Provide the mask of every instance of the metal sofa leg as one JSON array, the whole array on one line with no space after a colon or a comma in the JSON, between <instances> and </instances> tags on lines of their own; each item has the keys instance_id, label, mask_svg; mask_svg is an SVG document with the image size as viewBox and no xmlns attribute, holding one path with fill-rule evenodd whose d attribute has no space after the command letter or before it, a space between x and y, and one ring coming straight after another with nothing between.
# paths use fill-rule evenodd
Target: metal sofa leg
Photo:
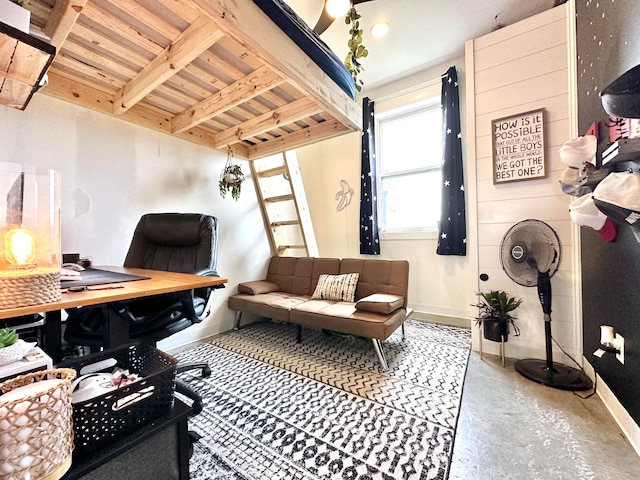
<instances>
[{"instance_id":1,"label":"metal sofa leg","mask_svg":"<svg viewBox=\"0 0 640 480\"><path fill-rule=\"evenodd\" d=\"M302 327L300 324L296 324L296 343L299 344L301 343L302 339Z\"/></svg>"},{"instance_id":2,"label":"metal sofa leg","mask_svg":"<svg viewBox=\"0 0 640 480\"><path fill-rule=\"evenodd\" d=\"M372 341L376 355L377 355L381 371L385 371L389 368L382 348L382 344L379 339L371 338Z\"/></svg>"},{"instance_id":3,"label":"metal sofa leg","mask_svg":"<svg viewBox=\"0 0 640 480\"><path fill-rule=\"evenodd\" d=\"M405 325L404 321L401 326L401 330L402 340L404 341L406 338L406 334Z\"/></svg>"},{"instance_id":4,"label":"metal sofa leg","mask_svg":"<svg viewBox=\"0 0 640 480\"><path fill-rule=\"evenodd\" d=\"M237 311L235 317L234 325L233 330L239 330L242 313L241 311Z\"/></svg>"}]
</instances>

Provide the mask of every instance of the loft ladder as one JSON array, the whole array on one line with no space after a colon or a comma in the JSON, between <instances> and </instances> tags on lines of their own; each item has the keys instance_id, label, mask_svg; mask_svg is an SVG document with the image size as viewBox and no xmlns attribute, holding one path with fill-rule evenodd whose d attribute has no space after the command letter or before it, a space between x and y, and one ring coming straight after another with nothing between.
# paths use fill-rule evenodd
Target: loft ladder
<instances>
[{"instance_id":1,"label":"loft ladder","mask_svg":"<svg viewBox=\"0 0 640 480\"><path fill-rule=\"evenodd\" d=\"M250 162L251 172L272 251L276 256L306 256L315 257L319 255L301 175L295 151L290 151Z\"/></svg>"}]
</instances>

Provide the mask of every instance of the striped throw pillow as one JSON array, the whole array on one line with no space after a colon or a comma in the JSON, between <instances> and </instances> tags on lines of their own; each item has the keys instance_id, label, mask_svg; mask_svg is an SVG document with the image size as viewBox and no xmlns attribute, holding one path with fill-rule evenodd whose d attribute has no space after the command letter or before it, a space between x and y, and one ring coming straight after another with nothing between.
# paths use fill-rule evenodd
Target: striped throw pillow
<instances>
[{"instance_id":1,"label":"striped throw pillow","mask_svg":"<svg viewBox=\"0 0 640 480\"><path fill-rule=\"evenodd\" d=\"M359 276L359 273L351 273L347 274L335 275L320 274L317 285L312 295L312 299L319 299L340 301L353 302L355 299L355 292Z\"/></svg>"}]
</instances>

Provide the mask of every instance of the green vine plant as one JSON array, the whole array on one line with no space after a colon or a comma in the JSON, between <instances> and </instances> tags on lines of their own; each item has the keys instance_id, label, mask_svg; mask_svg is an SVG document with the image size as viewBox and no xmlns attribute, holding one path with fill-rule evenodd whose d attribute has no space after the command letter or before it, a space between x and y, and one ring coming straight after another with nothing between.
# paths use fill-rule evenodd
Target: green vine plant
<instances>
[{"instance_id":1,"label":"green vine plant","mask_svg":"<svg viewBox=\"0 0 640 480\"><path fill-rule=\"evenodd\" d=\"M29 0L10 0L14 3L22 7L26 6L28 4Z\"/></svg>"},{"instance_id":2,"label":"green vine plant","mask_svg":"<svg viewBox=\"0 0 640 480\"><path fill-rule=\"evenodd\" d=\"M238 201L241 191L241 186L245 178L240 165L232 163L233 153L232 149L228 145L227 150L227 158L225 166L220 175L219 182L219 191L222 198L226 197L227 192L231 191L231 195L234 200Z\"/></svg>"},{"instance_id":3,"label":"green vine plant","mask_svg":"<svg viewBox=\"0 0 640 480\"><path fill-rule=\"evenodd\" d=\"M350 38L348 41L349 52L344 62L346 67L352 75L355 85L356 90L360 93L363 83L362 79L358 80L358 76L364 69L359 60L368 56L368 51L362 43L362 37L363 31L360 27L360 21L361 16L356 10L353 5L345 17L345 23L350 26L349 34Z\"/></svg>"}]
</instances>

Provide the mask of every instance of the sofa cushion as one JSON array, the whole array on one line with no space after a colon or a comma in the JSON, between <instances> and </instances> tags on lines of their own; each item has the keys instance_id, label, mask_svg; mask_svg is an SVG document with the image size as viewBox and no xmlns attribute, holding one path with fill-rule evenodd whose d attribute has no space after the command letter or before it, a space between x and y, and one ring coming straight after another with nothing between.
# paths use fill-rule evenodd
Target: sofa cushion
<instances>
[{"instance_id":1,"label":"sofa cushion","mask_svg":"<svg viewBox=\"0 0 640 480\"><path fill-rule=\"evenodd\" d=\"M290 322L290 310L300 304L310 299L309 296L299 296L284 292L272 292L258 295L246 294L242 293L229 297L228 302L228 307L233 310L251 313L266 318L282 322Z\"/></svg>"},{"instance_id":2,"label":"sofa cushion","mask_svg":"<svg viewBox=\"0 0 640 480\"><path fill-rule=\"evenodd\" d=\"M270 281L278 285L280 291L302 295L311 295L315 288L319 275L324 273L329 274L339 274L340 263L340 259L328 258L300 257L279 257L275 256L270 259L266 280Z\"/></svg>"},{"instance_id":3,"label":"sofa cushion","mask_svg":"<svg viewBox=\"0 0 640 480\"><path fill-rule=\"evenodd\" d=\"M383 314L388 314L403 306L404 302L404 298L396 295L380 294L373 294L361 299L356 303L355 308L358 310L366 311Z\"/></svg>"},{"instance_id":4,"label":"sofa cushion","mask_svg":"<svg viewBox=\"0 0 640 480\"><path fill-rule=\"evenodd\" d=\"M360 274L356 291L355 299L359 300L369 295L381 293L402 296L404 299L403 307L407 307L407 300L409 273L409 262L402 260L353 259L342 259L340 266L340 273L346 273L357 272Z\"/></svg>"},{"instance_id":5,"label":"sofa cushion","mask_svg":"<svg viewBox=\"0 0 640 480\"><path fill-rule=\"evenodd\" d=\"M298 305L290 311L290 322L311 327L331 330L343 333L384 340L390 336L406 319L406 310L402 307L389 314L385 315L356 309L353 302L340 302L324 300L316 300L312 299Z\"/></svg>"},{"instance_id":6,"label":"sofa cushion","mask_svg":"<svg viewBox=\"0 0 640 480\"><path fill-rule=\"evenodd\" d=\"M244 293L254 295L256 295L274 292L280 290L279 286L275 283L264 280L257 280L259 281L246 282L238 284L238 293Z\"/></svg>"},{"instance_id":7,"label":"sofa cushion","mask_svg":"<svg viewBox=\"0 0 640 480\"><path fill-rule=\"evenodd\" d=\"M312 299L320 299L353 302L355 297L355 292L359 275L358 273L347 273L349 274L336 275L320 274L316 287L312 295Z\"/></svg>"}]
</instances>

